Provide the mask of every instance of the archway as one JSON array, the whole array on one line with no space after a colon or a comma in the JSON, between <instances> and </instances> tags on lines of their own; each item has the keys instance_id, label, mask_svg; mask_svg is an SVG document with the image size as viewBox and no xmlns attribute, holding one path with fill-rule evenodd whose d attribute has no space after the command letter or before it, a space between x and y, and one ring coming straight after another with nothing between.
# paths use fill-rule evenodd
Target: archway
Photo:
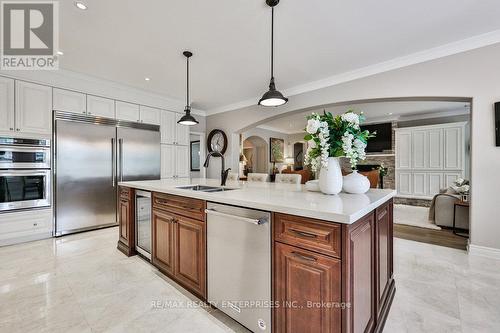
<instances>
[{"instance_id":1,"label":"archway","mask_svg":"<svg viewBox=\"0 0 500 333\"><path fill-rule=\"evenodd\" d=\"M268 145L266 141L262 138L258 136L250 136L243 141L243 154L245 158L246 162L245 167L244 165L245 174L250 172L259 173L268 173L268 155L267 157L268 149Z\"/></svg>"}]
</instances>

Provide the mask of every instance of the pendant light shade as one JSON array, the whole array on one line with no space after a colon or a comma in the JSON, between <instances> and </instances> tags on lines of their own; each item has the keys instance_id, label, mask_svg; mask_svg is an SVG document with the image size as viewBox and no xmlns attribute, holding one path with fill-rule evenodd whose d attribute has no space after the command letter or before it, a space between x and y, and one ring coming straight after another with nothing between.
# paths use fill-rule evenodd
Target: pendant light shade
<instances>
[{"instance_id":1,"label":"pendant light shade","mask_svg":"<svg viewBox=\"0 0 500 333\"><path fill-rule=\"evenodd\" d=\"M257 104L268 107L272 106L276 107L287 103L288 98L284 97L282 93L276 90L274 75L274 8L279 2L279 0L266 0L267 5L271 7L271 15L272 13L271 26L271 77L269 85L269 89L262 97Z\"/></svg>"},{"instance_id":2,"label":"pendant light shade","mask_svg":"<svg viewBox=\"0 0 500 333\"><path fill-rule=\"evenodd\" d=\"M189 58L193 55L192 53L188 51L184 51L183 54L186 58L187 64L187 83L186 106L184 111L185 115L179 119L178 123L182 125L191 126L195 125L199 123L191 114L191 109L189 101Z\"/></svg>"}]
</instances>

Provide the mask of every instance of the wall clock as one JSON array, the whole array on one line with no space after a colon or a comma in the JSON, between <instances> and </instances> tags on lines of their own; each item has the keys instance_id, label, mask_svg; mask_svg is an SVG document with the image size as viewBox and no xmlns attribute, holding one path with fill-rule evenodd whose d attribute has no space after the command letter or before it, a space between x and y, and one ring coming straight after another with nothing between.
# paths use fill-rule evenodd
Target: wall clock
<instances>
[{"instance_id":1,"label":"wall clock","mask_svg":"<svg viewBox=\"0 0 500 333\"><path fill-rule=\"evenodd\" d=\"M222 154L222 155L226 152L228 142L226 134L221 130L219 129L214 129L209 133L207 141L207 148L209 152L218 152Z\"/></svg>"}]
</instances>

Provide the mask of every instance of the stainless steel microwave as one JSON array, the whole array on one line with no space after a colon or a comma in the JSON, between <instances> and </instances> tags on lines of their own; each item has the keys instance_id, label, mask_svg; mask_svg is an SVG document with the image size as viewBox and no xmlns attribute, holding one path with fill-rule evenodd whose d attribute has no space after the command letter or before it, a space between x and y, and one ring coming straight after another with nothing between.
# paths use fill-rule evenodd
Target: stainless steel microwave
<instances>
[{"instance_id":1,"label":"stainless steel microwave","mask_svg":"<svg viewBox=\"0 0 500 333\"><path fill-rule=\"evenodd\" d=\"M0 169L50 169L51 163L51 155L50 144L48 140L25 139L15 138L0 138Z\"/></svg>"}]
</instances>

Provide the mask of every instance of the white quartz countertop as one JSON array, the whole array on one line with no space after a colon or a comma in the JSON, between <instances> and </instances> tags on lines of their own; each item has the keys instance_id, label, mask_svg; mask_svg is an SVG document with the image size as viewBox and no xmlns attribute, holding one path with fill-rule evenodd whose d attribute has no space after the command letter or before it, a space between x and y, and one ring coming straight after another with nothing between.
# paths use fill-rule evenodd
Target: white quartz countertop
<instances>
[{"instance_id":1,"label":"white quartz countertop","mask_svg":"<svg viewBox=\"0 0 500 333\"><path fill-rule=\"evenodd\" d=\"M353 223L396 195L396 191L385 189L371 189L365 194L353 194L341 193L337 195L326 195L319 192L308 192L303 185L248 182L227 182L227 188L235 188L234 190L219 192L206 192L181 189L177 186L190 185L200 185L219 186L221 181L214 179L183 179L169 180L136 181L122 182L118 185L149 191L165 193L200 199L213 202L288 214L348 224Z\"/></svg>"}]
</instances>

